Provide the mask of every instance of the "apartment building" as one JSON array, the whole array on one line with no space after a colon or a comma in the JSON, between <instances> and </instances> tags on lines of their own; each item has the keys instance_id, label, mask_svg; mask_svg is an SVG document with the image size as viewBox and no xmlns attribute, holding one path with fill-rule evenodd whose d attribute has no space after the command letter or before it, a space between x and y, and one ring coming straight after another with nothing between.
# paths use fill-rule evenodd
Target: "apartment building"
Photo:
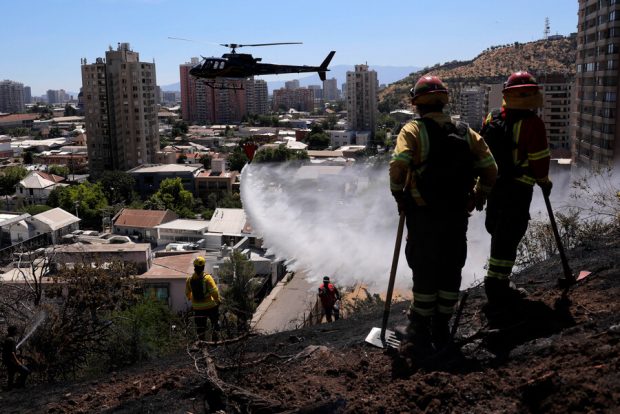
<instances>
[{"instance_id":1,"label":"apartment building","mask_svg":"<svg viewBox=\"0 0 620 414\"><path fill-rule=\"evenodd\" d=\"M570 127L571 95L573 84L573 77L562 74L540 75L537 80L541 86L541 91L543 95L544 104L541 113L541 118L545 124L547 136L552 158L570 158Z\"/></svg>"},{"instance_id":2,"label":"apartment building","mask_svg":"<svg viewBox=\"0 0 620 414\"><path fill-rule=\"evenodd\" d=\"M485 107L485 90L479 87L474 87L461 90L460 97L458 104L459 112L462 121L466 122L469 126L475 130L479 130L481 128L483 119L486 114Z\"/></svg>"},{"instance_id":3,"label":"apartment building","mask_svg":"<svg viewBox=\"0 0 620 414\"><path fill-rule=\"evenodd\" d=\"M336 78L332 78L330 79L326 79L323 83L323 99L326 101L334 101L339 99L340 95Z\"/></svg>"},{"instance_id":4,"label":"apartment building","mask_svg":"<svg viewBox=\"0 0 620 414\"><path fill-rule=\"evenodd\" d=\"M287 88L273 90L273 107L276 111L280 109L288 110L292 108L298 111L310 112L314 110L314 89L298 88L293 89Z\"/></svg>"},{"instance_id":5,"label":"apartment building","mask_svg":"<svg viewBox=\"0 0 620 414\"><path fill-rule=\"evenodd\" d=\"M117 50L109 49L105 58L97 58L95 63L87 64L86 59L82 59L82 86L84 101L86 128L88 132L88 155L91 175L97 175L107 170L127 170L143 164L152 163L159 148L159 131L155 96L156 76L154 63L140 62L138 53L131 50L129 43L119 43Z\"/></svg>"},{"instance_id":6,"label":"apartment building","mask_svg":"<svg viewBox=\"0 0 620 414\"><path fill-rule=\"evenodd\" d=\"M246 81L247 114L262 115L269 113L268 86L266 81L258 79L251 78Z\"/></svg>"},{"instance_id":7,"label":"apartment building","mask_svg":"<svg viewBox=\"0 0 620 414\"><path fill-rule=\"evenodd\" d=\"M25 107L24 102L24 85L21 83L8 80L0 81L0 113L16 113L24 111Z\"/></svg>"},{"instance_id":8,"label":"apartment building","mask_svg":"<svg viewBox=\"0 0 620 414\"><path fill-rule=\"evenodd\" d=\"M350 129L360 131L369 131L374 134L376 123L378 98L377 97L378 83L376 71L368 69L368 65L361 64L355 66L355 71L348 71L346 83L346 99L348 115L348 120Z\"/></svg>"},{"instance_id":9,"label":"apartment building","mask_svg":"<svg viewBox=\"0 0 620 414\"><path fill-rule=\"evenodd\" d=\"M576 164L592 168L609 166L620 160L620 130L615 124L620 114L618 109L620 44L620 0L579 0L577 45L576 76L572 106L571 137L572 157Z\"/></svg>"}]
</instances>

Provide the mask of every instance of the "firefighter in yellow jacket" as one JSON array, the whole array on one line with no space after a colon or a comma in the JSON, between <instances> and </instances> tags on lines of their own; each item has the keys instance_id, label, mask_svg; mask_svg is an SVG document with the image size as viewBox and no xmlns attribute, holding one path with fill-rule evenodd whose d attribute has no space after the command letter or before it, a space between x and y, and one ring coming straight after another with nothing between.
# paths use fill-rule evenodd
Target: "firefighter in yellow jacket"
<instances>
[{"instance_id":1,"label":"firefighter in yellow jacket","mask_svg":"<svg viewBox=\"0 0 620 414\"><path fill-rule=\"evenodd\" d=\"M219 307L221 300L218 288L213 278L210 274L204 272L206 260L200 256L195 258L194 263L194 273L186 279L186 284L185 293L192 306L197 335L199 339L204 341L205 337L207 318L211 321L212 329L212 334L211 338L214 342L218 340L220 328L219 323Z\"/></svg>"},{"instance_id":2,"label":"firefighter in yellow jacket","mask_svg":"<svg viewBox=\"0 0 620 414\"><path fill-rule=\"evenodd\" d=\"M448 101L448 88L437 76L422 76L410 91L412 102L421 117L406 124L400 131L389 167L390 189L398 205L399 213L405 214L408 234L405 253L409 265L413 272L413 299L409 313L409 322L401 348L401 354L425 354L442 348L450 343L449 323L459 296L462 268L465 263L467 250L466 237L469 213L475 208L481 210L496 178L497 166L484 140L466 124L452 122L450 116L442 112Z\"/></svg>"}]
</instances>

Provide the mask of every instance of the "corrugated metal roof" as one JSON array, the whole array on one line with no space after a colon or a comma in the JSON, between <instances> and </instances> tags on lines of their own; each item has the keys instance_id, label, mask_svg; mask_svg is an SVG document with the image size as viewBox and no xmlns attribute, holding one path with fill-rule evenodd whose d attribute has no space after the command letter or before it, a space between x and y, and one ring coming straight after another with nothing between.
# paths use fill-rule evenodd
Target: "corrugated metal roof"
<instances>
[{"instance_id":1,"label":"corrugated metal roof","mask_svg":"<svg viewBox=\"0 0 620 414\"><path fill-rule=\"evenodd\" d=\"M58 207L53 209L40 213L36 215L32 216L32 218L44 223L49 226L52 231L68 226L72 224L80 221L80 219L72 214Z\"/></svg>"},{"instance_id":2,"label":"corrugated metal roof","mask_svg":"<svg viewBox=\"0 0 620 414\"><path fill-rule=\"evenodd\" d=\"M158 225L161 225L166 216L170 211L168 210L160 211L162 210L152 210L130 209L124 208L119 214L117 218L114 222L114 226L122 226L140 228L153 228Z\"/></svg>"},{"instance_id":3,"label":"corrugated metal roof","mask_svg":"<svg viewBox=\"0 0 620 414\"><path fill-rule=\"evenodd\" d=\"M246 215L244 209L239 209L217 208L214 213L209 224L208 230L210 233L233 234L241 234L246 225Z\"/></svg>"},{"instance_id":4,"label":"corrugated metal roof","mask_svg":"<svg viewBox=\"0 0 620 414\"><path fill-rule=\"evenodd\" d=\"M209 221L203 220L180 219L176 219L166 223L155 226L159 229L167 229L190 230L200 230L207 229L209 225Z\"/></svg>"}]
</instances>

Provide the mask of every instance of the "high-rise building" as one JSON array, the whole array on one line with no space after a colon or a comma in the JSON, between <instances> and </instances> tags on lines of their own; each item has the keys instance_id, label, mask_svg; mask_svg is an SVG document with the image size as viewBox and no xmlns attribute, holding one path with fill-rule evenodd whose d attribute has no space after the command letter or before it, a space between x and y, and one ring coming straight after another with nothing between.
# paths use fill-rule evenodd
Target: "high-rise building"
<instances>
[{"instance_id":1,"label":"high-rise building","mask_svg":"<svg viewBox=\"0 0 620 414\"><path fill-rule=\"evenodd\" d=\"M373 70L369 70L367 65L362 64L360 65L355 65L355 72L348 71L346 83L347 87L346 97L349 127L354 130L361 131L368 131L373 135L375 130L377 113L377 91L378 85L377 72Z\"/></svg>"},{"instance_id":2,"label":"high-rise building","mask_svg":"<svg viewBox=\"0 0 620 414\"><path fill-rule=\"evenodd\" d=\"M269 113L268 86L266 81L259 79L250 78L246 83L247 107L247 114L256 114L261 115Z\"/></svg>"},{"instance_id":3,"label":"high-rise building","mask_svg":"<svg viewBox=\"0 0 620 414\"><path fill-rule=\"evenodd\" d=\"M22 83L16 82L9 80L0 81L0 112L9 113L16 113L21 112L25 109L24 102L24 87Z\"/></svg>"},{"instance_id":4,"label":"high-rise building","mask_svg":"<svg viewBox=\"0 0 620 414\"><path fill-rule=\"evenodd\" d=\"M90 174L97 175L107 170L128 170L137 166L154 162L156 154L159 149L159 140L157 110L155 99L156 76L154 63L140 62L138 53L131 50L129 43L119 43L117 50L109 49L106 53L106 58L97 58L95 63L87 64L85 59L82 60L82 88L84 100L86 129L88 133L88 148Z\"/></svg>"},{"instance_id":5,"label":"high-rise building","mask_svg":"<svg viewBox=\"0 0 620 414\"><path fill-rule=\"evenodd\" d=\"M286 81L285 84L285 89L296 89L300 88L300 84L299 80L292 80L290 81Z\"/></svg>"},{"instance_id":6,"label":"high-rise building","mask_svg":"<svg viewBox=\"0 0 620 414\"><path fill-rule=\"evenodd\" d=\"M594 168L608 166L620 160L620 129L615 125L620 116L618 104L620 68L620 1L612 0L579 0L577 45L576 76L572 107L571 134L572 158L579 165Z\"/></svg>"},{"instance_id":7,"label":"high-rise building","mask_svg":"<svg viewBox=\"0 0 620 414\"><path fill-rule=\"evenodd\" d=\"M482 125L482 121L485 115L485 91L479 87L473 87L462 90L460 93L458 105L459 112L462 121L466 122L469 126L475 130L479 130Z\"/></svg>"},{"instance_id":8,"label":"high-rise building","mask_svg":"<svg viewBox=\"0 0 620 414\"><path fill-rule=\"evenodd\" d=\"M573 82L573 77L562 74L541 75L537 79L541 86L544 102L541 114L541 118L545 124L547 136L552 158L570 158L570 131L571 93Z\"/></svg>"},{"instance_id":9,"label":"high-rise building","mask_svg":"<svg viewBox=\"0 0 620 414\"><path fill-rule=\"evenodd\" d=\"M23 96L24 104L28 104L32 103L32 99L31 88L30 86L24 86L23 92Z\"/></svg>"},{"instance_id":10,"label":"high-rise building","mask_svg":"<svg viewBox=\"0 0 620 414\"><path fill-rule=\"evenodd\" d=\"M325 101L334 101L339 99L339 92L337 84L337 78L332 78L330 79L326 79L323 83L323 97Z\"/></svg>"},{"instance_id":11,"label":"high-rise building","mask_svg":"<svg viewBox=\"0 0 620 414\"><path fill-rule=\"evenodd\" d=\"M287 110L292 108L298 111L303 111L310 112L314 110L314 91L311 89L303 88L291 89L281 88L273 91L273 106L274 110L284 109Z\"/></svg>"}]
</instances>

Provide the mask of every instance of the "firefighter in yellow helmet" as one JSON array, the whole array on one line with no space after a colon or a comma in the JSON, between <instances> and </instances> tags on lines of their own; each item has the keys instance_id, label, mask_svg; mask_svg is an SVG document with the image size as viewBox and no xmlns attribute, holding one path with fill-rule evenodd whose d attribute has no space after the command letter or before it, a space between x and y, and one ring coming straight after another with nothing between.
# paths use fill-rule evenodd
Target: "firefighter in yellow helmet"
<instances>
[{"instance_id":1,"label":"firefighter in yellow helmet","mask_svg":"<svg viewBox=\"0 0 620 414\"><path fill-rule=\"evenodd\" d=\"M206 261L204 257L199 256L194 259L194 273L186 279L186 284L185 293L188 300L191 301L197 335L200 340L205 340L205 335L207 322L207 318L211 321L212 331L211 339L215 342L220 338L218 334L220 330L219 321L219 307L221 300L218 288L213 278L210 274L204 272Z\"/></svg>"},{"instance_id":2,"label":"firefighter in yellow helmet","mask_svg":"<svg viewBox=\"0 0 620 414\"><path fill-rule=\"evenodd\" d=\"M510 309L515 300L520 300L525 292L512 287L509 279L515 262L518 245L526 232L530 218L529 211L533 193L533 185L538 184L547 198L553 186L549 178L550 153L547 141L544 122L536 114L537 108L543 107L543 99L536 79L527 71L519 71L510 75L504 85L503 93L504 101L502 111L495 116L490 113L485 121L481 133L491 149L499 167L499 176L487 203L485 226L491 237L490 257L484 282L488 303L487 309L492 311L506 308Z\"/></svg>"},{"instance_id":3,"label":"firefighter in yellow helmet","mask_svg":"<svg viewBox=\"0 0 620 414\"><path fill-rule=\"evenodd\" d=\"M427 75L420 78L410 92L412 103L421 117L406 124L399 133L389 167L390 189L397 203L400 214L405 214L408 234L405 253L409 265L413 272L413 299L409 313L409 325L401 332L404 336L400 352L406 358L426 355L443 348L450 343L448 324L458 299L461 281L461 271L466 259L466 235L469 213L477 205L481 210L485 198L494 184L497 172L496 164L484 140L465 123L456 123L443 111L449 100L448 90L445 84L436 76Z\"/></svg>"}]
</instances>

